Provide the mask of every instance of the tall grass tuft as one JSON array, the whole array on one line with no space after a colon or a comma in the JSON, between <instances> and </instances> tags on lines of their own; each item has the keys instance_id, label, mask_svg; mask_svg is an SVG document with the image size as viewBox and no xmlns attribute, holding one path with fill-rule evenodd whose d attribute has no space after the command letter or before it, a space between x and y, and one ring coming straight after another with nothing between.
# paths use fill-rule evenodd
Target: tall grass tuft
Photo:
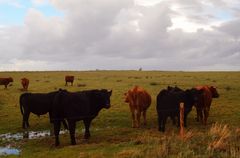
<instances>
[{"instance_id":1,"label":"tall grass tuft","mask_svg":"<svg viewBox=\"0 0 240 158\"><path fill-rule=\"evenodd\" d=\"M231 132L228 126L229 125L223 125L218 123L214 123L216 124L213 124L209 132L215 139L211 142L210 143L208 146L208 150L213 150L226 151L229 145L230 138L231 134Z\"/></svg>"}]
</instances>

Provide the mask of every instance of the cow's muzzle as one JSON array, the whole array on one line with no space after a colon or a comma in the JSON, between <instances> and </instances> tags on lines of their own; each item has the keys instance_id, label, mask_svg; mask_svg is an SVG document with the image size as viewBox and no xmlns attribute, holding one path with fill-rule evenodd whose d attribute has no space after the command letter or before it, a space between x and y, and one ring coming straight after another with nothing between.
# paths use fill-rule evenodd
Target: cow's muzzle
<instances>
[{"instance_id":1,"label":"cow's muzzle","mask_svg":"<svg viewBox=\"0 0 240 158\"><path fill-rule=\"evenodd\" d=\"M108 109L112 106L109 104L104 107L107 109Z\"/></svg>"}]
</instances>

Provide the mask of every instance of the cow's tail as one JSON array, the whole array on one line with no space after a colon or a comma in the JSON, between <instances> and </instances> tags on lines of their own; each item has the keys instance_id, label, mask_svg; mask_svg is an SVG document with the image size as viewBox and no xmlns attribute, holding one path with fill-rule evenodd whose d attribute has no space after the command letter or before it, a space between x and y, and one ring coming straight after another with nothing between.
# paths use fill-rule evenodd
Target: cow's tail
<instances>
[{"instance_id":1,"label":"cow's tail","mask_svg":"<svg viewBox=\"0 0 240 158\"><path fill-rule=\"evenodd\" d=\"M28 94L24 93L26 94L22 94L20 97L20 101L19 99L20 105L20 109L22 116L24 113L24 107L23 109L24 103L24 97Z\"/></svg>"}]
</instances>

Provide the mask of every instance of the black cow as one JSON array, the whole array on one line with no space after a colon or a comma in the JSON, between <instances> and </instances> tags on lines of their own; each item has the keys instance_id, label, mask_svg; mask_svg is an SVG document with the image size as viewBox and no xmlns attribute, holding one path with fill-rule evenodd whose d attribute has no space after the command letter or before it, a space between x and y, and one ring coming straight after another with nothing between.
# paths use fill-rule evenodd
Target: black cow
<instances>
[{"instance_id":1,"label":"black cow","mask_svg":"<svg viewBox=\"0 0 240 158\"><path fill-rule=\"evenodd\" d=\"M65 119L68 121L69 129L70 130L71 144L74 145L76 144L75 138L75 134L76 122L77 121L83 120L85 127L85 133L84 138L87 139L90 137L90 133L89 128L92 120L97 116L99 112L102 108L106 108L106 109L110 108L110 97L113 91L109 91L105 89L101 89L103 90L89 90L77 92L69 92L65 90L60 90L60 91L56 96L54 101L53 112L54 129L55 139L55 144L57 147L60 143L59 141L60 121L61 121Z\"/></svg>"},{"instance_id":2,"label":"black cow","mask_svg":"<svg viewBox=\"0 0 240 158\"><path fill-rule=\"evenodd\" d=\"M191 111L192 107L196 101L197 100L197 96L201 94L203 92L195 89L186 90L184 91L177 87L174 88L170 87L171 88L161 90L157 97L157 103L156 110L157 108L158 117L159 131L165 132L165 125L167 118L168 117L172 117L170 118L175 119L175 117L178 117L178 126L180 122L180 117L179 106L182 101L184 104L184 124L185 128L187 124L186 122L188 113Z\"/></svg>"},{"instance_id":3,"label":"black cow","mask_svg":"<svg viewBox=\"0 0 240 158\"><path fill-rule=\"evenodd\" d=\"M58 91L53 91L55 92L45 93L27 93L21 94L20 99L20 109L23 116L23 118L22 127L25 128L29 127L29 121L28 123L29 116L31 112L39 116L44 114L49 113L50 122L52 123L52 112L53 100ZM68 129L68 127L66 123L67 122L63 120L63 124L66 129Z\"/></svg>"}]
</instances>

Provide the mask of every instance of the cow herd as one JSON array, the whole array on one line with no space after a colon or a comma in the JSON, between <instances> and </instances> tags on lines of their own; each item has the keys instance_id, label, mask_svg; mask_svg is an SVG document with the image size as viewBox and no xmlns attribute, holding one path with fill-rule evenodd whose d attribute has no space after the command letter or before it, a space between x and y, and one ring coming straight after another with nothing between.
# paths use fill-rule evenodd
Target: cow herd
<instances>
[{"instance_id":1,"label":"cow herd","mask_svg":"<svg viewBox=\"0 0 240 158\"><path fill-rule=\"evenodd\" d=\"M113 90L101 89L97 89L74 92L70 92L66 90L60 89L59 90L47 93L24 93L20 95L20 110L23 117L22 126L24 128L29 128L29 121L28 121L30 113L38 115L43 115L48 113L50 122L54 127L55 143L56 147L60 144L59 139L59 135L61 123L64 125L65 129L69 129L71 141L72 145L76 144L75 135L76 122L82 120L85 127L85 131L84 138L87 139L91 136L89 130L92 120L97 116L101 109L106 108L106 109L110 108L110 98ZM189 89L184 90L177 87L172 87L168 86L167 88L160 91L156 98L156 109L158 117L158 130L164 132L165 130L165 125L168 117L170 117L173 123L179 126L180 122L180 103L184 103L184 126L187 126L187 116L195 105L197 112L197 120L206 125L209 114L210 106L213 98L218 98L219 96L215 86L199 86ZM124 94L125 99L124 101L129 104L132 120L132 128L139 128L141 124L140 120L141 114L143 117L143 124L146 125L146 116L147 110L150 106L152 101L151 95L144 89L138 86L135 86ZM5 85L6 89L9 83L14 81L12 78L0 78L0 85ZM73 85L74 76L66 76L65 78L66 86L69 81ZM28 85L29 81L24 77L21 82Z\"/></svg>"}]
</instances>

